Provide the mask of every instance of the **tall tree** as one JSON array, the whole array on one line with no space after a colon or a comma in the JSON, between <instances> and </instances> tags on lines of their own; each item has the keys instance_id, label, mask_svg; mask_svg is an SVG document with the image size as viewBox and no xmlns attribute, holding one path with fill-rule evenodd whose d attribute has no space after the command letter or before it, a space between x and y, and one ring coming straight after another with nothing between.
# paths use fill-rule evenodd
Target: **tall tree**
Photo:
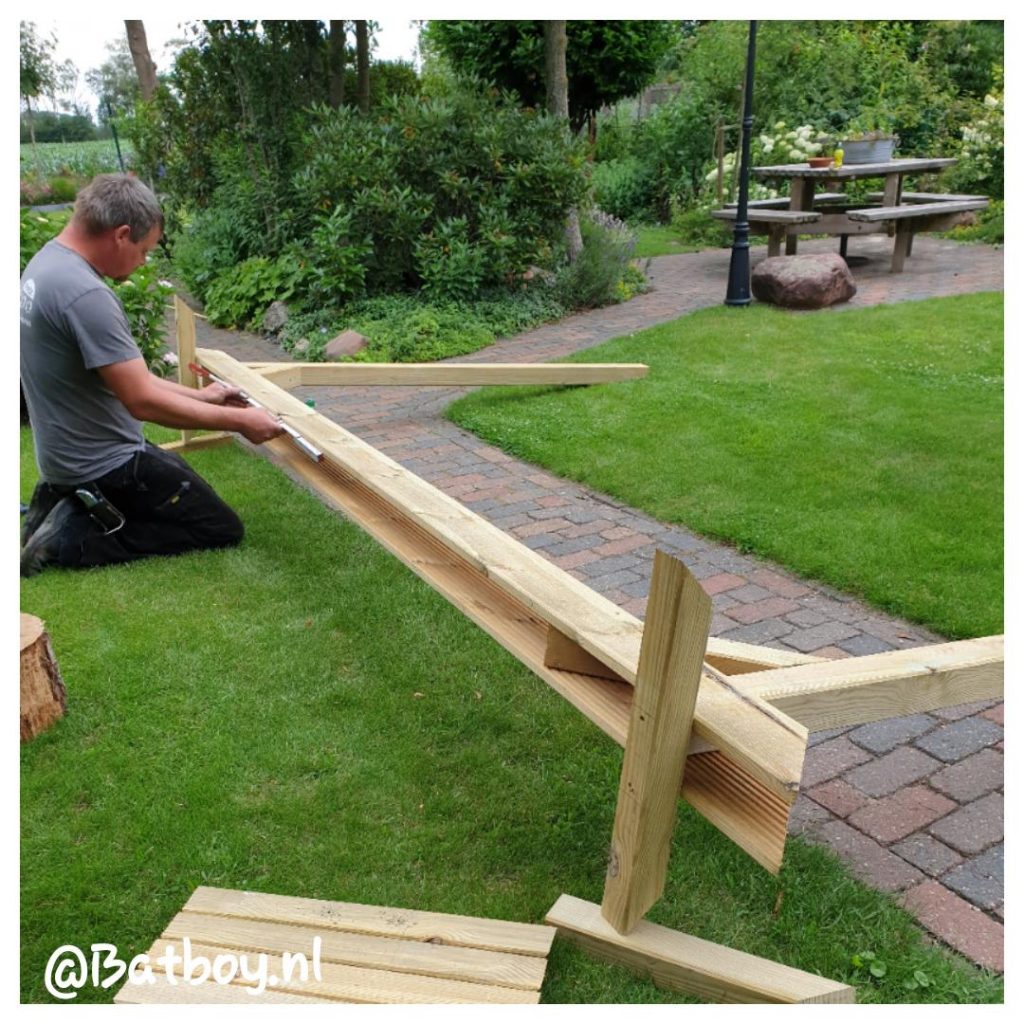
<instances>
[{"instance_id":1,"label":"tall tree","mask_svg":"<svg viewBox=\"0 0 1024 1024\"><path fill-rule=\"evenodd\" d=\"M99 67L88 70L85 76L88 86L98 98L98 119L101 124L108 120L107 106L114 110L126 111L132 108L140 95L140 87L126 37L119 36L105 45L109 57Z\"/></svg>"},{"instance_id":2,"label":"tall tree","mask_svg":"<svg viewBox=\"0 0 1024 1024\"><path fill-rule=\"evenodd\" d=\"M345 86L345 70L346 22L342 20L331 20L329 30L329 104L336 109L340 108L344 102Z\"/></svg>"},{"instance_id":3,"label":"tall tree","mask_svg":"<svg viewBox=\"0 0 1024 1024\"><path fill-rule=\"evenodd\" d=\"M129 48L138 78L142 99L147 101L151 98L156 87L156 66L151 57L142 20L125 20L126 33Z\"/></svg>"},{"instance_id":4,"label":"tall tree","mask_svg":"<svg viewBox=\"0 0 1024 1024\"><path fill-rule=\"evenodd\" d=\"M569 83L569 118L574 131L578 131L602 106L636 95L655 78L660 61L680 31L673 22L638 20L606 21L574 20L566 23L568 45L566 58ZM437 47L457 72L472 75L517 92L525 106L541 107L545 104L544 63L544 23L535 21L430 21L426 33L429 44Z\"/></svg>"},{"instance_id":5,"label":"tall tree","mask_svg":"<svg viewBox=\"0 0 1024 1024\"><path fill-rule=\"evenodd\" d=\"M36 144L31 100L55 89L56 73L53 55L56 41L53 36L44 39L38 35L35 23L20 21L20 96L25 101L31 142L38 176L43 177L41 165Z\"/></svg>"},{"instance_id":6,"label":"tall tree","mask_svg":"<svg viewBox=\"0 0 1024 1024\"><path fill-rule=\"evenodd\" d=\"M566 67L567 35L565 21L544 21L545 74L547 109L550 115L569 121L568 78ZM567 213L566 238L570 262L575 262L583 248L578 212L574 207Z\"/></svg>"},{"instance_id":7,"label":"tall tree","mask_svg":"<svg viewBox=\"0 0 1024 1024\"><path fill-rule=\"evenodd\" d=\"M363 19L355 21L356 41L357 75L357 101L359 110L363 113L368 113L370 98L369 63L369 23Z\"/></svg>"}]
</instances>

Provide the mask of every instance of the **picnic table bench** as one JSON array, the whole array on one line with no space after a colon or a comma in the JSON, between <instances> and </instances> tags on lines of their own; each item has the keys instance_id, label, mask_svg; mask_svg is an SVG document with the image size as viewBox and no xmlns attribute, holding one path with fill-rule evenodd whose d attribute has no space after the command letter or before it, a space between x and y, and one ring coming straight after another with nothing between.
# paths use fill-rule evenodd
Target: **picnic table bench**
<instances>
[{"instance_id":1,"label":"picnic table bench","mask_svg":"<svg viewBox=\"0 0 1024 1024\"><path fill-rule=\"evenodd\" d=\"M813 168L806 163L752 168L753 177L763 180L789 178L790 194L788 199L758 200L748 204L748 219L753 231L769 235L769 256L779 255L785 237L787 254L795 254L800 234L835 236L840 237L840 253L845 259L848 236L883 232L895 237L891 271L899 274L911 252L913 235L918 231L946 230L960 222L966 214L985 208L988 204L987 197L902 191L904 176L936 171L956 163L953 158L899 158L881 163ZM867 207L841 192L829 191L815 194L816 185L835 188L846 181L869 177L884 178L884 191L870 194ZM736 206L731 204L711 213L717 220L736 220Z\"/></svg>"}]
</instances>

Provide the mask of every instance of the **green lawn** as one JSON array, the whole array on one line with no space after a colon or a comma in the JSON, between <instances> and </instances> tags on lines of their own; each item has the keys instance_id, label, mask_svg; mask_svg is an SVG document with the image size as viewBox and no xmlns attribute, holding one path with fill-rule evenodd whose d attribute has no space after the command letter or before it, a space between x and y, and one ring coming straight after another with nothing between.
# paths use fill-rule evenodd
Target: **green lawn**
<instances>
[{"instance_id":1,"label":"green lawn","mask_svg":"<svg viewBox=\"0 0 1024 1024\"><path fill-rule=\"evenodd\" d=\"M954 637L985 635L1003 630L1002 292L815 314L793 314L766 306L709 309L578 354L579 361L641 361L651 365L648 379L582 389L503 389L474 392L449 409L450 418L511 453L628 502L663 521L681 524L775 561Z\"/></svg>"},{"instance_id":2,"label":"green lawn","mask_svg":"<svg viewBox=\"0 0 1024 1024\"><path fill-rule=\"evenodd\" d=\"M60 944L116 943L123 957L146 949L199 884L539 922L562 891L599 902L621 759L616 746L379 546L260 459L233 447L196 452L191 461L243 515L248 533L241 548L87 571L48 571L22 584L21 608L46 620L69 694L68 714L52 730L21 748L21 995L25 1001L47 1000L41 979L48 956ZM923 941L917 927L890 899L853 882L829 852L792 841L780 880L765 873L695 813L683 808L676 833L667 894L650 915L661 923L862 986L861 1001L1000 1001L1002 981ZM552 1002L657 1002L678 998L556 942L542 998ZM873 982L850 964L851 956L870 948L889 966L885 979ZM22 495L33 483L30 437L22 432ZM932 982L912 993L903 987L918 969ZM86 989L77 1001L109 1001L113 993Z\"/></svg>"}]
</instances>

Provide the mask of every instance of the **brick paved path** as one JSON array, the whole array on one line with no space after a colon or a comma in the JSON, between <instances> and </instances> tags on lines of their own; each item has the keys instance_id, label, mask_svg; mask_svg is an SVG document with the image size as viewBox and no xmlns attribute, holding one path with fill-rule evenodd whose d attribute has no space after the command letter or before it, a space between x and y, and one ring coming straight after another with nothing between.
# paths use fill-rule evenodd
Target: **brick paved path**
<instances>
[{"instance_id":1,"label":"brick paved path","mask_svg":"<svg viewBox=\"0 0 1024 1024\"><path fill-rule=\"evenodd\" d=\"M661 523L608 497L513 459L439 417L462 388L327 388L295 389L298 396L315 398L318 409L632 613L643 617L655 547L680 556L714 598L713 634L838 658L936 642L941 639L923 628L893 618L847 596L682 529ZM860 878L897 896L934 935L984 966L1002 970L1003 894L1003 735L1001 702L916 715L812 736L800 797L792 815L791 831L833 848ZM623 305L584 313L500 342L468 358L477 361L545 361L723 301L729 256L725 249L656 258L650 268L652 291ZM859 291L847 307L1003 288L1002 251L920 236L903 275L888 273L891 241L882 235L851 239L850 252L871 259L853 270ZM251 361L287 358L275 344L252 335L216 331L200 320L199 343ZM802 242L801 251L832 251L835 241ZM751 258L755 264L766 250L755 247Z\"/></svg>"}]
</instances>

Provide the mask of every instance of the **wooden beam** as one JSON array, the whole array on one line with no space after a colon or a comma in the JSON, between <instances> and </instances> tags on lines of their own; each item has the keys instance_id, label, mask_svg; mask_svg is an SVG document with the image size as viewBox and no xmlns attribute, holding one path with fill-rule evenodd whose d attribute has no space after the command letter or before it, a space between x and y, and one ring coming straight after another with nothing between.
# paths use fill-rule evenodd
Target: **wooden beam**
<instances>
[{"instance_id":1,"label":"wooden beam","mask_svg":"<svg viewBox=\"0 0 1024 1024\"><path fill-rule=\"evenodd\" d=\"M765 701L813 730L850 726L976 701L1000 698L1003 694L1004 660L1004 638L1000 635L799 666L753 673L734 679L735 685L750 696Z\"/></svg>"},{"instance_id":2,"label":"wooden beam","mask_svg":"<svg viewBox=\"0 0 1024 1024\"><path fill-rule=\"evenodd\" d=\"M192 435L187 439L183 438L175 441L162 443L159 447L165 451L180 452L212 447L233 441L236 435L230 432L217 432L201 434L193 432L183 432Z\"/></svg>"},{"instance_id":3,"label":"wooden beam","mask_svg":"<svg viewBox=\"0 0 1024 1024\"><path fill-rule=\"evenodd\" d=\"M682 562L659 551L655 555L650 594L621 775L601 913L617 932L629 933L664 892L670 848L712 612L711 600Z\"/></svg>"},{"instance_id":4,"label":"wooden beam","mask_svg":"<svg viewBox=\"0 0 1024 1024\"><path fill-rule=\"evenodd\" d=\"M620 744L625 744L643 624L606 599L334 423L222 353L200 349L200 361L224 379L241 386L325 451L325 462L317 466L297 456L290 444L273 440L260 448L276 454L292 473L306 481L388 548ZM722 781L696 773L694 806L770 870L778 871L785 840L785 813L777 813L796 798L805 750L806 730L773 708L739 693L725 676L708 667L697 697L691 755L713 756L730 769ZM622 683L545 666L545 653L552 626L626 682ZM793 660L788 654L746 644L728 648L774 664ZM691 799L684 779L683 796Z\"/></svg>"},{"instance_id":5,"label":"wooden beam","mask_svg":"<svg viewBox=\"0 0 1024 1024\"><path fill-rule=\"evenodd\" d=\"M855 1001L855 990L847 985L645 921L627 936L620 935L605 921L597 905L563 894L544 918L558 929L559 936L599 958L620 965L650 979L658 986L691 994L710 1002L745 1003L851 1003Z\"/></svg>"},{"instance_id":6,"label":"wooden beam","mask_svg":"<svg viewBox=\"0 0 1024 1024\"><path fill-rule=\"evenodd\" d=\"M289 374L298 374L297 382L303 386L329 385L388 386L474 386L497 385L581 385L637 379L647 376L648 368L645 364L521 363L364 363L360 362L328 363L289 362L276 364L268 363L245 364L278 383L281 378L290 379Z\"/></svg>"},{"instance_id":7,"label":"wooden beam","mask_svg":"<svg viewBox=\"0 0 1024 1024\"><path fill-rule=\"evenodd\" d=\"M176 341L178 364L178 382L187 387L196 388L200 386L196 375L188 366L196 361L196 341L195 314L179 295L174 294L174 307L176 331ZM182 430L181 435L182 447L186 447L196 434L192 430Z\"/></svg>"}]
</instances>

